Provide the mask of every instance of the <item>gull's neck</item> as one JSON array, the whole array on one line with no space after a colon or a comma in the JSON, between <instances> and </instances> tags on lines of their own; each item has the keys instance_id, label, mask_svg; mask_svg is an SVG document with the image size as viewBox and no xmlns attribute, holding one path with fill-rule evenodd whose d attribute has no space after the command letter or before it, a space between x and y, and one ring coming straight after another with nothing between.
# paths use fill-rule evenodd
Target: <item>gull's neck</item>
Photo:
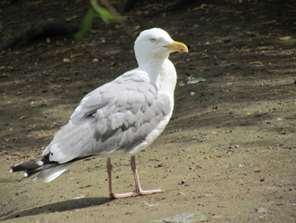
<instances>
[{"instance_id":1,"label":"gull's neck","mask_svg":"<svg viewBox=\"0 0 296 223\"><path fill-rule=\"evenodd\" d=\"M148 60L144 63L139 63L139 68L147 73L150 79L151 83L155 84L160 92L165 94L169 96L173 104L174 98L174 92L176 84L177 78L177 76L175 68L172 62L166 57L166 58L161 60L159 59L152 59Z\"/></svg>"},{"instance_id":2,"label":"gull's neck","mask_svg":"<svg viewBox=\"0 0 296 223\"><path fill-rule=\"evenodd\" d=\"M152 82L156 84L159 76L162 72L165 62L166 59L167 61L167 58L163 59L155 58L147 60L144 62L138 63L140 69L144 71L148 74L151 81Z\"/></svg>"}]
</instances>

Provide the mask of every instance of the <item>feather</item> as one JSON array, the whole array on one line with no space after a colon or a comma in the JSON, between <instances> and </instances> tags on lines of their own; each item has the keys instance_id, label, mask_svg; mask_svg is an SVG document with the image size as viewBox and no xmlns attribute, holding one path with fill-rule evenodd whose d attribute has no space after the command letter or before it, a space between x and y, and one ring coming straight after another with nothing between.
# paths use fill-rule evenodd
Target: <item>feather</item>
<instances>
[{"instance_id":1,"label":"feather","mask_svg":"<svg viewBox=\"0 0 296 223\"><path fill-rule=\"evenodd\" d=\"M52 181L54 180L65 172L67 171L66 165L60 165L47 169L42 170L35 175L33 179L36 180L40 180L47 183Z\"/></svg>"}]
</instances>

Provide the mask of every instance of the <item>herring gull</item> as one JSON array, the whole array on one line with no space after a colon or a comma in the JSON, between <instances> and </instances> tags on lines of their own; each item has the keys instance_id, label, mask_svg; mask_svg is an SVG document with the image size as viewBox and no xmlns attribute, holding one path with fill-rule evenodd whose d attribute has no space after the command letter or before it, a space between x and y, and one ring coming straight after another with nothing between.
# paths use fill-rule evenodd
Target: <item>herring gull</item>
<instances>
[{"instance_id":1,"label":"herring gull","mask_svg":"<svg viewBox=\"0 0 296 223\"><path fill-rule=\"evenodd\" d=\"M161 134L171 118L174 105L174 93L177 77L174 65L168 58L172 52L188 53L188 47L183 43L174 41L167 32L159 28L152 28L141 32L137 38L134 45L135 56L138 64L138 68L128 71L115 79L97 88L86 95L72 114L69 121L55 134L53 139L43 152L40 159L26 161L11 167L10 172L24 171L25 176L49 182L55 179L65 172L69 166L74 161L101 154L107 154L107 167L109 194L111 198L119 198L149 194L160 192L160 190L143 190L141 186L135 159L135 154L147 147ZM133 192L123 193L114 193L112 189L112 167L110 154L116 151L124 151L131 155L130 163L134 178L135 188Z\"/></svg>"}]
</instances>

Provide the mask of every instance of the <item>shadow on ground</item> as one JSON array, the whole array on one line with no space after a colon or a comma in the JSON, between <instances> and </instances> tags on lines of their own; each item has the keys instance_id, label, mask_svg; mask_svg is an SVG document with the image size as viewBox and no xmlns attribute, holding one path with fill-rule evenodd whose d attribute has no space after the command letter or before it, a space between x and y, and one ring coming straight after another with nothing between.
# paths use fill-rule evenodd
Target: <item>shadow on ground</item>
<instances>
[{"instance_id":1,"label":"shadow on ground","mask_svg":"<svg viewBox=\"0 0 296 223\"><path fill-rule=\"evenodd\" d=\"M61 212L85 208L93 206L100 205L107 203L111 201L111 199L106 197L89 197L91 198L86 198L74 199L48 204L42 206L36 207L18 212L12 214L7 216L5 216L0 220L5 220L22 217L30 216L48 213Z\"/></svg>"}]
</instances>

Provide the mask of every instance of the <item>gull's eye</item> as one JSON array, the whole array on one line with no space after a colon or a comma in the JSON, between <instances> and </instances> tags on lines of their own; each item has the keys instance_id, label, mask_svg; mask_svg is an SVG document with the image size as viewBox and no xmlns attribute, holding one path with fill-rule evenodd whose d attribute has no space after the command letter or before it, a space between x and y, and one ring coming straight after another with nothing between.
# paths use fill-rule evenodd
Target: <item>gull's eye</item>
<instances>
[{"instance_id":1,"label":"gull's eye","mask_svg":"<svg viewBox=\"0 0 296 223\"><path fill-rule=\"evenodd\" d=\"M155 38L150 38L149 41L153 43L158 41L157 40L156 38Z\"/></svg>"}]
</instances>

